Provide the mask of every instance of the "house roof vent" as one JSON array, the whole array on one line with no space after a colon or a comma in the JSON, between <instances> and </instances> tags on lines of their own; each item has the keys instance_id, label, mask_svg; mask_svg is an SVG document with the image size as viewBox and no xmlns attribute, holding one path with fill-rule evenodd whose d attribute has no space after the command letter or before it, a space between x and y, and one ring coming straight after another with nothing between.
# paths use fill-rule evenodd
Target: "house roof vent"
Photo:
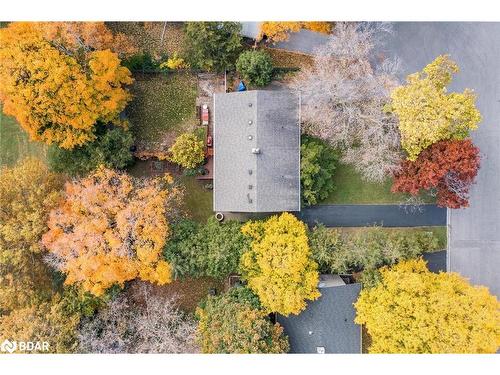
<instances>
[{"instance_id":1,"label":"house roof vent","mask_svg":"<svg viewBox=\"0 0 500 375\"><path fill-rule=\"evenodd\" d=\"M252 148L252 153L255 154L259 154L261 153L260 148Z\"/></svg>"}]
</instances>

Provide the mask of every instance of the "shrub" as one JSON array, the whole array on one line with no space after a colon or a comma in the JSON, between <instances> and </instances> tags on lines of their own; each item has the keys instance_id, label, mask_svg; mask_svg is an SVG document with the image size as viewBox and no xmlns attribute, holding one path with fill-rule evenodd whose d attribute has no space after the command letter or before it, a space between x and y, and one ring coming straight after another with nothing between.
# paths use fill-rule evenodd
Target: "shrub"
<instances>
[{"instance_id":1,"label":"shrub","mask_svg":"<svg viewBox=\"0 0 500 375\"><path fill-rule=\"evenodd\" d=\"M159 67L158 61L154 60L150 53L146 52L142 52L133 55L123 61L123 65L128 68L132 72L147 72L156 71Z\"/></svg>"},{"instance_id":2,"label":"shrub","mask_svg":"<svg viewBox=\"0 0 500 375\"><path fill-rule=\"evenodd\" d=\"M245 51L239 55L236 65L236 69L243 77L246 80L251 84L258 86L264 86L270 83L273 75L273 66L271 57L265 51Z\"/></svg>"},{"instance_id":3,"label":"shrub","mask_svg":"<svg viewBox=\"0 0 500 375\"><path fill-rule=\"evenodd\" d=\"M129 165L133 162L133 155L131 150L134 140L131 132L118 128L107 129L102 125L95 140L81 147L76 147L71 150L62 149L54 145L49 148L47 156L49 166L54 172L66 173L72 176L84 175L95 169L100 165L113 169L122 169Z\"/></svg>"},{"instance_id":4,"label":"shrub","mask_svg":"<svg viewBox=\"0 0 500 375\"><path fill-rule=\"evenodd\" d=\"M303 136L301 142L301 187L302 201L306 206L315 204L328 197L329 194L335 190L333 182L333 175L337 165L338 159L337 152L330 146L320 139L308 136Z\"/></svg>"},{"instance_id":5,"label":"shrub","mask_svg":"<svg viewBox=\"0 0 500 375\"><path fill-rule=\"evenodd\" d=\"M198 331L198 340L204 353L285 353L289 347L287 339L283 334L283 328L277 324L272 324L267 314L259 308L257 298L247 288L237 287L220 296L210 297L197 311L197 316L199 320Z\"/></svg>"},{"instance_id":6,"label":"shrub","mask_svg":"<svg viewBox=\"0 0 500 375\"><path fill-rule=\"evenodd\" d=\"M169 160L185 168L189 168L191 169L196 167L203 162L205 156L204 151L204 142L198 138L194 133L185 133L177 137L174 144L170 147L169 152L170 153Z\"/></svg>"}]
</instances>

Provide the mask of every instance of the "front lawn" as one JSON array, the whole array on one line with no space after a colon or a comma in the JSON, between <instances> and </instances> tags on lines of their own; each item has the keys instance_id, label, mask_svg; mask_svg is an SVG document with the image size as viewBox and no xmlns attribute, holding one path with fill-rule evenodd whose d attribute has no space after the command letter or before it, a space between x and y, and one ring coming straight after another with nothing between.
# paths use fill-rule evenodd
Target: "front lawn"
<instances>
[{"instance_id":1,"label":"front lawn","mask_svg":"<svg viewBox=\"0 0 500 375\"><path fill-rule=\"evenodd\" d=\"M131 88L133 99L126 109L127 115L138 144L148 149L152 149L160 145L169 146L178 134L193 128L196 123L196 107L197 85L196 77L187 73L171 73L173 74L136 75L134 83Z\"/></svg>"},{"instance_id":2,"label":"front lawn","mask_svg":"<svg viewBox=\"0 0 500 375\"><path fill-rule=\"evenodd\" d=\"M395 204L404 203L409 196L401 193L391 193L392 179L388 178L384 183L374 183L366 182L356 170L350 165L339 163L334 173L334 180L335 190L323 201L319 204ZM434 203L435 199L429 196L422 196L423 203Z\"/></svg>"},{"instance_id":3,"label":"front lawn","mask_svg":"<svg viewBox=\"0 0 500 375\"><path fill-rule=\"evenodd\" d=\"M46 155L46 146L42 143L30 141L28 135L17 123L14 118L3 114L2 109L0 104L0 166L12 166L19 160L29 157L36 157L41 160L45 161Z\"/></svg>"}]
</instances>

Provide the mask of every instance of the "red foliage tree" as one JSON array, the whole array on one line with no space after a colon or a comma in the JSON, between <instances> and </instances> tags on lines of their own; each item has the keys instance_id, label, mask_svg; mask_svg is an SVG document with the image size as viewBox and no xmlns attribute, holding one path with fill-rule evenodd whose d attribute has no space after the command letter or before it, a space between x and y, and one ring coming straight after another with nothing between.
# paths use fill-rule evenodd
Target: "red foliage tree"
<instances>
[{"instance_id":1,"label":"red foliage tree","mask_svg":"<svg viewBox=\"0 0 500 375\"><path fill-rule=\"evenodd\" d=\"M435 189L437 194L437 204L442 207L459 208L468 206L469 190L474 180L480 165L479 149L474 145L470 139L464 140L451 140L437 142L421 152L415 161L406 160L402 163L400 171L395 174L392 192L405 192L415 196L422 190Z\"/></svg>"}]
</instances>

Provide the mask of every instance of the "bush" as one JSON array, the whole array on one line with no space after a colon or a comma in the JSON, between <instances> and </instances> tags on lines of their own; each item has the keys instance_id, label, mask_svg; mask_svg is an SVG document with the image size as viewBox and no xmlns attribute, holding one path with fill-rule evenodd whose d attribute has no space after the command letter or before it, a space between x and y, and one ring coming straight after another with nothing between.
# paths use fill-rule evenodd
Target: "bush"
<instances>
[{"instance_id":1,"label":"bush","mask_svg":"<svg viewBox=\"0 0 500 375\"><path fill-rule=\"evenodd\" d=\"M53 171L61 173L66 173L73 176L84 175L95 169L100 165L113 169L122 169L131 164L133 160L133 156L131 150L134 140L131 132L118 128L108 129L102 125L99 129L96 140L81 147L76 147L71 150L63 149L54 145L49 148L47 156L49 166Z\"/></svg>"},{"instance_id":2,"label":"bush","mask_svg":"<svg viewBox=\"0 0 500 375\"><path fill-rule=\"evenodd\" d=\"M193 169L203 162L205 156L204 149L204 142L201 140L193 133L185 133L177 137L174 144L170 147L169 152L170 153L169 160L185 168Z\"/></svg>"},{"instance_id":3,"label":"bush","mask_svg":"<svg viewBox=\"0 0 500 375\"><path fill-rule=\"evenodd\" d=\"M198 331L198 340L204 353L284 353L290 348L287 339L283 334L283 328L277 324L272 324L267 314L259 308L257 297L247 288L237 287L220 296L209 297L202 307L197 309L197 316L199 320Z\"/></svg>"},{"instance_id":4,"label":"bush","mask_svg":"<svg viewBox=\"0 0 500 375\"><path fill-rule=\"evenodd\" d=\"M146 52L141 52L143 53L138 53L131 56L123 61L122 65L128 68L132 72L149 72L158 70L159 66L158 61L154 60L150 53Z\"/></svg>"},{"instance_id":5,"label":"bush","mask_svg":"<svg viewBox=\"0 0 500 375\"><path fill-rule=\"evenodd\" d=\"M228 221L220 223L211 217L204 226L189 220L182 220L172 226L173 233L164 250L164 256L172 266L175 278L208 276L221 279L237 271L241 254L247 248L249 241L241 232L241 223L234 221Z\"/></svg>"},{"instance_id":6,"label":"bush","mask_svg":"<svg viewBox=\"0 0 500 375\"><path fill-rule=\"evenodd\" d=\"M333 183L333 175L336 168L339 157L336 151L330 146L318 138L307 136L303 136L301 140L301 191L303 204L307 206L315 204L328 197L330 193L334 191L335 187Z\"/></svg>"},{"instance_id":7,"label":"bush","mask_svg":"<svg viewBox=\"0 0 500 375\"><path fill-rule=\"evenodd\" d=\"M270 83L273 75L273 66L271 57L265 51L246 51L241 53L237 61L236 66L237 71L251 84L258 86L264 86Z\"/></svg>"},{"instance_id":8,"label":"bush","mask_svg":"<svg viewBox=\"0 0 500 375\"><path fill-rule=\"evenodd\" d=\"M210 71L220 72L234 68L234 64L242 48L241 39L241 26L239 22L187 22L185 27L186 39L186 60L192 68Z\"/></svg>"},{"instance_id":9,"label":"bush","mask_svg":"<svg viewBox=\"0 0 500 375\"><path fill-rule=\"evenodd\" d=\"M400 231L388 231L381 227L368 228L354 234L347 233L343 234L337 229L329 229L321 225L314 228L309 237L313 258L318 264L320 272L324 273L343 274L363 271L362 281L366 282L365 286L369 287L375 285L379 279L378 268L387 265L391 265L403 260L418 258L422 253L438 248L438 239L432 232L410 231L406 232Z\"/></svg>"}]
</instances>

